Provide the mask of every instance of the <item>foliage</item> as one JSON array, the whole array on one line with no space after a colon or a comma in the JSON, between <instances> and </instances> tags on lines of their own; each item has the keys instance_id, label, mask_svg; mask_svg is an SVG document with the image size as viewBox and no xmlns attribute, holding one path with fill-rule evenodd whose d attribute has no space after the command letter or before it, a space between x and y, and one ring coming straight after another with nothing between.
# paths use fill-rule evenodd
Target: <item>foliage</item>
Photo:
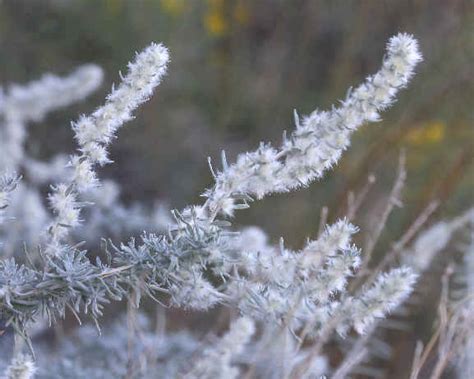
<instances>
[{"instance_id":1,"label":"foliage","mask_svg":"<svg viewBox=\"0 0 474 379\"><path fill-rule=\"evenodd\" d=\"M352 223L355 209L347 217L326 225L319 235L297 252L286 247L282 239L279 246L268 245L266 235L259 229L238 229L230 223L236 211L248 208L252 202L274 193L290 192L307 186L337 164L341 155L349 147L351 134L365 123L379 121L379 113L393 104L396 94L408 84L421 57L417 42L411 35L401 33L391 38L380 70L360 85L350 90L339 106L327 111L316 111L301 119L295 111L295 130L284 138L279 148L262 142L257 150L241 154L230 165L223 151L221 169L217 170L209 163L215 183L203 193L205 203L174 211L166 231L145 231L140 238L118 243L105 239L102 260L97 251L95 260L75 239L91 216L101 219L98 225L116 221L116 214L125 213L120 220L126 225L134 210L112 201L106 206L111 212L88 213L96 206L86 200L111 188L100 184L96 168L111 163L107 151L119 128L133 117L133 111L150 98L165 73L169 59L166 47L154 43L135 56L121 82L107 97L105 104L86 116L71 124L78 149L68 160L67 167L58 170L60 159L41 166L23 154L23 136L27 121L41 119L48 111L65 106L86 96L98 86L102 73L94 66L87 66L64 78L46 76L34 83L8 91L1 107L4 116L2 129L10 133L4 142L18 153L1 155L4 169L24 168L27 175L23 198L40 195L44 183L53 184L47 199L53 216L43 216L44 206L33 197L39 219L34 229L48 219L47 225L27 241L26 259L17 251L0 261L0 319L31 346L30 329L45 319L50 327L70 312L80 321L83 314L90 314L98 327L106 305L126 298L129 304L128 317L133 318L142 298L150 298L163 305L199 311L225 306L242 317L232 317L229 332L203 349L181 347L189 354L190 350L199 358L189 364L182 363L182 354L170 355L169 361L180 358L170 369L169 376L183 375L190 378L238 377L244 368L251 374L272 377L308 377L332 373L321 348L336 333L342 337L359 333L359 342L369 338L380 322L411 295L418 277L438 251L447 244L452 234L472 217L472 212L451 223L440 224L445 232L443 242L433 248L426 243L434 233L430 230L416 240L411 251L424 255L427 245L433 252L399 266L382 267L367 275L372 250L397 199L400 181L395 184L379 229L365 256L351 241L359 229ZM128 338L129 350L114 375L145 376L141 363L155 367L160 356L134 355L132 338ZM6 373L6 377L30 377L34 371L29 356L16 355ZM0 183L0 207L2 212L9 202L20 179L7 173ZM71 370L70 377L88 371L65 353L56 363L57 370ZM364 348L354 358L350 353L334 373L335 377L356 367L368 353ZM283 365L265 354L273 332L285 342L275 354L282 359ZM105 364L86 375L106 377L112 374L111 368ZM93 231L85 237L87 245L99 246L97 235ZM39 180L25 167L41 167L45 175ZM8 220L3 220L4 236L15 226ZM153 227L144 211L138 224ZM26 101L32 105L24 115L17 104ZM406 239L394 252L401 253L407 243ZM271 369L258 365L269 360ZM39 254L32 254L31 245L35 245ZM19 244L15 241L11 245L15 251ZM135 328L130 321L128 334ZM20 223L32 222L26 217Z\"/></svg>"}]
</instances>

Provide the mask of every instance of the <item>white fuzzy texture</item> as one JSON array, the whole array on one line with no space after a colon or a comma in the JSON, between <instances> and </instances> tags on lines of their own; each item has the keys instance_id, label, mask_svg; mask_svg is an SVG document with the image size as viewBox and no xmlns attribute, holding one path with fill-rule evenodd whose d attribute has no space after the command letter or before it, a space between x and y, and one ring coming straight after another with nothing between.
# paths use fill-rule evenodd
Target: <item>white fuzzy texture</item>
<instances>
[{"instance_id":1,"label":"white fuzzy texture","mask_svg":"<svg viewBox=\"0 0 474 379\"><path fill-rule=\"evenodd\" d=\"M109 162L106 149L117 131L123 124L133 118L132 112L151 97L155 88L160 82L166 71L167 65L169 59L168 50L160 44L153 43L136 56L135 60L128 65L128 73L122 80L121 84L108 95L106 103L88 116L82 116L77 122L73 123L73 129L83 158L87 159L92 164L104 164Z\"/></svg>"},{"instance_id":2,"label":"white fuzzy texture","mask_svg":"<svg viewBox=\"0 0 474 379\"><path fill-rule=\"evenodd\" d=\"M49 200L51 208L56 215L57 224L53 224L53 227L57 227L57 230L51 232L59 236L61 233L65 233L68 228L77 226L80 222L80 206L77 200L76 192L71 191L71 188L63 184L59 184L49 196Z\"/></svg>"},{"instance_id":3,"label":"white fuzzy texture","mask_svg":"<svg viewBox=\"0 0 474 379\"><path fill-rule=\"evenodd\" d=\"M264 144L255 152L240 155L235 164L229 166L223 155L223 171L215 175L216 185L206 193L208 199L204 206L187 207L183 212L174 211L174 220L167 235L144 234L141 242L134 240L115 248L111 265L94 264L75 250L66 249L63 244L70 230L81 223L80 209L88 195L93 197L98 209L117 208L118 189L113 185L97 187L96 167L109 162L107 150L118 129L131 118L133 110L149 98L165 71L169 53L163 46L153 44L136 57L122 83L109 95L105 104L90 115L82 117L72 126L79 146L77 154L70 158L72 177L55 186L48 198L55 217L49 228L51 239L47 241L46 253L58 256L48 258L44 274L22 266L22 272L29 273L39 285L31 286L28 303L22 303L25 294L21 286L4 286L8 291L8 315L16 321L17 314L27 320L46 307L44 299L48 299L47 309L54 317L63 315L69 300L81 312L81 304L96 317L101 316L102 302L129 295L129 290L133 288L137 303L140 294L168 293L172 305L199 310L205 310L220 303L237 307L244 317L234 322L225 336L204 351L188 373L189 378L238 378L237 358L251 339L255 329L252 319L268 320L285 328L285 332L303 331L307 325L315 329L307 334L316 335L342 307L345 331L352 326L363 334L376 318L383 317L408 296L412 289L416 276L411 269L403 267L381 275L358 297L346 299L344 295L348 281L360 264L360 252L352 243L352 236L359 230L345 219L328 226L316 240L307 242L301 251L286 249L282 239L279 246L269 246L267 236L257 228L248 229L239 235L229 228L226 222L217 218L219 213L230 215L237 209L245 207L252 197L259 198L273 192L291 191L319 177L336 162L349 143L349 134L364 122L378 120L378 112L390 105L397 90L407 83L420 56L413 37L403 34L390 39L387 55L379 72L349 94L340 107L327 112L315 112L301 122L296 116L296 130L277 150ZM1 267L3 276L17 275L18 269L13 260ZM109 223L117 223L117 213L110 212ZM57 282L48 279L55 276L55 269L60 273ZM64 260L65 271L55 263ZM44 183L46 175L40 174L38 181ZM211 280L211 270L220 280ZM27 284L33 279L21 278ZM70 296L66 301L60 296Z\"/></svg>"},{"instance_id":4,"label":"white fuzzy texture","mask_svg":"<svg viewBox=\"0 0 474 379\"><path fill-rule=\"evenodd\" d=\"M84 98L97 89L98 86L102 83L103 75L102 69L96 65L92 64L87 64L77 68L69 76L61 77L51 74L45 74L38 80L23 86L19 85L13 85L9 87L4 101L4 108L9 117L26 121L41 121L45 115L53 110L65 107Z\"/></svg>"},{"instance_id":5,"label":"white fuzzy texture","mask_svg":"<svg viewBox=\"0 0 474 379\"><path fill-rule=\"evenodd\" d=\"M338 250L343 251L349 250L352 237L359 229L346 220L340 220L332 225L327 225L325 230L321 236L315 241L309 241L302 251L302 254L299 260L300 269L304 275L304 270L315 270L323 264L325 258L334 255Z\"/></svg>"},{"instance_id":6,"label":"white fuzzy texture","mask_svg":"<svg viewBox=\"0 0 474 379\"><path fill-rule=\"evenodd\" d=\"M205 310L210 308L222 299L222 295L214 288L210 282L203 278L201 273L197 273L193 275L183 272L180 279L179 284L172 284L170 288L170 293L172 297L172 305L188 309Z\"/></svg>"},{"instance_id":7,"label":"white fuzzy texture","mask_svg":"<svg viewBox=\"0 0 474 379\"><path fill-rule=\"evenodd\" d=\"M402 253L402 260L404 264L408 265L420 273L426 271L437 254L447 247L454 233L467 224L474 216L474 208L469 210L462 215L450 221L441 221L433 225L424 231L420 233L413 243L411 247Z\"/></svg>"},{"instance_id":8,"label":"white fuzzy texture","mask_svg":"<svg viewBox=\"0 0 474 379\"><path fill-rule=\"evenodd\" d=\"M255 326L253 321L245 316L236 320L231 324L230 329L223 337L212 346L204 350L202 357L195 362L192 368L185 377L189 379L193 378L206 379L233 379L239 377L239 369L232 365L232 360L236 358L244 349L246 344L248 344L255 332Z\"/></svg>"},{"instance_id":9,"label":"white fuzzy texture","mask_svg":"<svg viewBox=\"0 0 474 379\"><path fill-rule=\"evenodd\" d=\"M33 361L29 355L19 354L12 361L10 365L9 365L1 379L29 379L33 378L36 371L36 367Z\"/></svg>"},{"instance_id":10,"label":"white fuzzy texture","mask_svg":"<svg viewBox=\"0 0 474 379\"><path fill-rule=\"evenodd\" d=\"M97 89L102 82L103 74L101 68L92 64L88 64L79 67L68 76L60 77L50 74L43 75L40 79L24 85L11 85L0 98L0 113L4 120L0 128L0 171L11 170L17 170L20 163L24 156L23 144L26 136L26 123L41 121L51 111L65 107L84 98Z\"/></svg>"},{"instance_id":11,"label":"white fuzzy texture","mask_svg":"<svg viewBox=\"0 0 474 379\"><path fill-rule=\"evenodd\" d=\"M97 89L102 82L103 74L101 68L92 64L87 64L79 67L67 76L61 77L50 74L45 74L39 79L24 85L10 85L2 94L0 102L0 172L25 172L43 183L49 179L64 179L65 170L58 169L58 162L64 167L64 159L55 159L50 163L40 163L29 157L24 148L25 139L27 135L27 127L29 122L37 122L43 120L49 112L65 107L84 98ZM40 240L40 233L38 228L44 229L47 219L46 210L39 198L41 190L33 187L25 180L13 200L12 205L8 210L8 217L15 218L16 228L7 228L1 233L4 241L4 254L9 255L20 246L19 252L23 250L22 243L37 245ZM60 222L65 222L62 214Z\"/></svg>"},{"instance_id":12,"label":"white fuzzy texture","mask_svg":"<svg viewBox=\"0 0 474 379\"><path fill-rule=\"evenodd\" d=\"M265 244L267 239L261 233L244 231L238 240L238 246L242 251L237 259L239 269L247 274L229 285L229 297L239 299L238 307L242 313L258 319L268 319L280 321L293 311L296 316L290 327L298 329L303 322L312 320L318 327L329 318L335 305L334 295L344 290L348 280L360 263L359 250L351 245L352 235L359 230L345 219L328 226L317 240L308 242L304 249L296 252L286 249L282 243L279 249ZM250 236L250 242L246 242Z\"/></svg>"},{"instance_id":13,"label":"white fuzzy texture","mask_svg":"<svg viewBox=\"0 0 474 379\"><path fill-rule=\"evenodd\" d=\"M98 186L98 181L95 170L95 165L103 165L110 162L107 150L117 131L124 123L132 119L134 110L149 99L165 73L169 59L168 50L160 44L153 43L136 56L134 61L128 64L128 71L117 88L113 88L104 105L95 110L91 115L81 117L77 122L73 123L73 128L79 147L78 154L71 157L69 164L73 169L72 179L68 184L56 186L56 188L50 196L50 200L58 197L56 193L60 188L67 188L69 194L79 194ZM57 245L67 234L63 222L64 214L53 204L53 209L57 216L49 228L52 240L51 247ZM79 206L71 207L67 209L68 216L71 216L67 226L73 227L79 224ZM77 213L77 217L73 217L73 213ZM54 247L48 251L55 251Z\"/></svg>"},{"instance_id":14,"label":"white fuzzy texture","mask_svg":"<svg viewBox=\"0 0 474 379\"><path fill-rule=\"evenodd\" d=\"M274 192L287 192L306 185L322 176L324 172L335 165L343 152L350 145L350 135L364 123L379 121L379 113L391 105L397 92L406 85L412 76L416 65L422 59L417 42L410 34L399 34L390 39L387 46L387 53L380 70L374 75L367 78L365 82L348 93L346 98L339 107L335 107L328 111L315 111L301 121L295 112L296 130L287 138L285 138L279 149L263 143L256 151L239 155L235 163L228 166L224 154L222 161L223 169L215 177L215 185L204 193L208 199L206 204L211 215L222 213L232 216L235 210L242 205L236 200L243 195L260 198Z\"/></svg>"},{"instance_id":15,"label":"white fuzzy texture","mask_svg":"<svg viewBox=\"0 0 474 379\"><path fill-rule=\"evenodd\" d=\"M373 322L389 313L404 301L410 294L416 281L417 276L412 269L403 266L379 275L372 286L362 293L360 297L355 299L350 299L345 306L347 306L347 313L350 318L350 322L358 333L363 334Z\"/></svg>"}]
</instances>

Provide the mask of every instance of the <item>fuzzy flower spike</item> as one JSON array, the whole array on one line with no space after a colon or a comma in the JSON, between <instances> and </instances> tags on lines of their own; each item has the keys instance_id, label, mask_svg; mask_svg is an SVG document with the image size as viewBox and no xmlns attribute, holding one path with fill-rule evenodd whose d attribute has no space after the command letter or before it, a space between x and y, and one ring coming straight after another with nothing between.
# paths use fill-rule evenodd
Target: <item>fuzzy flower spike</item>
<instances>
[{"instance_id":1,"label":"fuzzy flower spike","mask_svg":"<svg viewBox=\"0 0 474 379\"><path fill-rule=\"evenodd\" d=\"M23 85L9 85L4 92L0 86L0 171L20 171L19 167L27 157L23 146L27 135L28 123L42 121L49 112L60 109L83 99L96 90L102 82L103 73L100 67L92 64L87 64L79 67L67 76L61 77L51 74L45 74L39 79Z\"/></svg>"},{"instance_id":2,"label":"fuzzy flower spike","mask_svg":"<svg viewBox=\"0 0 474 379\"><path fill-rule=\"evenodd\" d=\"M122 82L117 88L113 88L104 105L95 110L91 115L83 116L72 125L79 148L78 153L71 157L70 164L73 169L73 175L70 183L55 186L49 197L50 203L56 218L49 229L52 237L52 246L54 246L67 235L68 228L76 226L80 223L80 212L81 204L77 199L77 195L96 186L98 182L95 171L96 164L101 166L110 162L107 150L117 131L124 123L134 118L132 112L149 99L165 74L169 58L168 51L163 45L153 43L144 50L136 55L135 60L128 64L128 73L122 78Z\"/></svg>"},{"instance_id":3,"label":"fuzzy flower spike","mask_svg":"<svg viewBox=\"0 0 474 379\"><path fill-rule=\"evenodd\" d=\"M239 205L238 200L250 197L261 198L273 192L287 192L306 185L322 176L325 171L335 165L343 152L350 145L350 134L366 122L375 122L380 120L379 113L389 107L394 101L394 97L400 89L406 86L413 74L416 64L422 60L417 42L410 34L398 34L390 39L387 46L387 52L380 70L374 75L367 78L365 82L349 92L339 107L334 107L329 111L316 110L301 120L295 111L296 130L288 137L284 136L282 145L278 149L263 143L256 151L239 155L235 163L228 166L223 153L223 170L215 175L215 185L203 194L207 199L206 207L212 216L220 213L232 216L235 210L246 207L246 203Z\"/></svg>"},{"instance_id":4,"label":"fuzzy flower spike","mask_svg":"<svg viewBox=\"0 0 474 379\"><path fill-rule=\"evenodd\" d=\"M96 320L101 317L106 303L127 297L137 307L142 294L158 300L162 295L166 295L171 305L204 311L220 303L238 309L243 316L285 325L291 331L324 336L325 326L342 314L337 330L343 335L353 328L360 333L368 333L373 325L408 297L417 278L413 270L404 266L380 274L360 292L348 298L347 284L360 265L360 252L352 243L352 236L359 230L347 220L343 219L330 226L314 241L309 241L300 252L287 249L282 240L278 248L267 245L265 236L255 232L239 235L229 228L229 222L213 218L246 206L251 197L260 198L272 192L290 191L315 179L336 162L349 144L349 134L364 122L378 120L378 112L390 105L398 89L406 85L420 56L416 43L412 37L402 34L390 39L387 54L380 71L350 93L340 107L327 112L315 112L301 122L296 116L297 128L278 150L263 144L257 151L241 154L235 164L228 165L223 157L223 170L215 175L216 185L206 193L208 198L204 207L188 207L181 212L173 211L174 221L166 234L144 233L141 238L107 248L108 262L91 261L85 252L65 244L66 231L79 223L84 191L95 185L95 166L107 163L107 149L119 127L132 117L132 111L149 97L165 71L168 55L165 47L153 44L138 55L121 83L109 96L104 106L73 124L80 152L71 160L75 172L72 179L56 186L49 199L57 217L51 228L51 240L41 268L17 264L14 259L0 260L0 316L19 333L26 335L25 326L42 315L52 324L69 310L76 314L88 313ZM253 334L253 326L248 321L239 321L219 347L203 354L201 362L190 368L191 377L216 377L214 367L226 377L237 376L238 351L229 349L228 341L242 341L239 345L243 347ZM7 180L3 190L4 205L12 188ZM211 280L210 272L222 280Z\"/></svg>"}]
</instances>

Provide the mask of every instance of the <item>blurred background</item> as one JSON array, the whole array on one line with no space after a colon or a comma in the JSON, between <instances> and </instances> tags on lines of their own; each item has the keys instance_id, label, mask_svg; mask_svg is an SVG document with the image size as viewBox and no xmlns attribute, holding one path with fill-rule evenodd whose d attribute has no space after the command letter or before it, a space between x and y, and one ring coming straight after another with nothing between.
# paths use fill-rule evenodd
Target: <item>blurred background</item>
<instances>
[{"instance_id":1,"label":"blurred background","mask_svg":"<svg viewBox=\"0 0 474 379\"><path fill-rule=\"evenodd\" d=\"M42 159L61 151L69 154L74 147L69 122L100 104L134 53L153 41L161 41L170 48L172 59L168 75L152 100L140 109L135 120L122 130L112 149L114 164L105 168L102 177L112 177L121 184L124 201L138 200L151 203L158 199L175 208L200 201L199 195L212 181L206 161L210 155L217 164L221 148L231 161L239 152L255 148L261 140L279 143L283 131L293 128L293 109L304 115L316 108L325 109L344 97L348 88L356 85L379 67L387 38L400 31L413 33L419 41L425 58L409 88L403 91L396 106L383 114L384 122L365 127L356 134L351 147L336 170L327 174L323 183L315 183L309 189L286 195L274 196L254 204L251 209L238 215L237 223L260 225L275 238L284 235L288 243L297 245L314 233L321 207L328 206L330 219L342 214L348 190L358 191L372 172L377 178L365 219L373 219L369 212L377 212L377 202L383 200L394 180L399 151L404 147L407 155L408 180L404 195L405 207L392 216L389 232L397 233L434 197L444 201L440 211L446 216L457 213L473 202L474 170L472 163L474 136L473 121L474 2L454 0L377 1L169 0L52 0L34 1L4 0L0 3L0 76L2 84L31 81L47 71L64 75L81 63L94 62L105 68L106 80L100 91L83 103L50 116L43 122L30 128L28 149Z\"/></svg>"},{"instance_id":2,"label":"blurred background","mask_svg":"<svg viewBox=\"0 0 474 379\"><path fill-rule=\"evenodd\" d=\"M321 207L328 206L330 220L343 215L349 191L361 191L372 173L376 181L357 218L357 224L368 234L376 222L395 178L399 152L406 151L408 177L403 197L404 207L394 212L376 253L381 255L388 244L401 234L426 205L435 198L442 201L435 218L451 217L473 204L474 180L473 152L474 148L474 2L466 0L359 1L207 0L81 0L2 0L0 4L0 78L2 86L30 81L47 72L66 74L79 64L91 62L99 64L106 71L105 85L85 102L55 113L31 128L27 148L37 158L48 158L59 152L70 153L74 147L69 121L99 105L134 53L153 41L162 42L170 48L172 60L168 75L152 100L138 111L135 120L122 129L112 148L113 164L103 169L101 177L112 178L121 184L123 202L140 201L149 205L159 200L174 209L202 201L198 195L213 182L207 164L208 155L218 162L220 151L224 148L230 161L240 152L253 149L263 140L278 144L283 131L293 128L293 108L303 116L316 108L325 109L344 97L348 88L356 85L380 66L387 38L401 31L411 33L418 39L425 59L408 89L401 92L398 103L383 115L384 121L363 128L355 134L352 145L336 169L328 173L323 181L298 192L270 197L237 214L236 225L260 225L276 241L283 235L288 245L298 248L306 238L315 235Z\"/></svg>"}]
</instances>

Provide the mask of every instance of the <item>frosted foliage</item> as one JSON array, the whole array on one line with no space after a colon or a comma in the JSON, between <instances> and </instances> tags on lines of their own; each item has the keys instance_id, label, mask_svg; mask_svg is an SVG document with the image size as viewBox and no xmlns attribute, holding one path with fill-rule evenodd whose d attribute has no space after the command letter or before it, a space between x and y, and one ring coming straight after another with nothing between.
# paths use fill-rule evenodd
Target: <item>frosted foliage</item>
<instances>
[{"instance_id":1,"label":"frosted foliage","mask_svg":"<svg viewBox=\"0 0 474 379\"><path fill-rule=\"evenodd\" d=\"M166 72L169 59L168 51L163 45L153 43L135 56L119 84L113 87L104 104L88 115L81 116L71 123L78 150L71 156L58 155L45 163L24 154L25 122L41 120L50 111L67 105L85 96L96 88L103 75L96 66L83 66L66 78L47 76L24 87L13 87L5 93L0 109L5 116L0 132L8 138L0 140L14 150L0 156L1 168L20 169L25 174L20 186L16 175L8 173L0 182L0 235L3 258L0 262L0 320L30 344L29 332L34 324L52 325L71 312L79 319L86 315L98 324L108 303L126 299L129 303L129 325L142 298L150 298L162 304L202 312L225 306L231 309L228 331L212 341L178 333L154 333L146 320L126 329L122 324L106 325L102 339L92 337L90 327L83 327L61 345L56 354L42 346L38 355L38 377L102 378L123 377L155 377L158 371L162 377L215 378L237 378L244 374L242 367L253 367L252 354L270 362L272 357L263 353L272 351L282 360L269 375L273 377L288 377L295 371L308 378L324 374L331 369L324 354L297 343L324 336L326 327L337 319L336 330L343 336L353 330L363 334L405 300L414 288L416 277L414 264L377 272L360 291L353 291L349 285L362 263L363 253L353 242L358 229L349 219L342 218L325 226L321 233L297 249L287 248L282 237L277 245L258 227L236 228L229 221L237 210L249 207L251 202L273 193L292 191L309 184L335 165L350 143L351 134L364 123L378 121L380 112L392 105L399 90L407 85L421 56L416 40L406 33L390 38L380 70L350 91L340 105L328 111L315 111L302 119L295 113L295 130L284 137L279 148L263 142L256 151L239 154L234 164L228 163L223 152L221 171L211 169L216 183L204 193L205 203L169 212L159 202L150 207L144 204L123 205L120 201L120 189L115 182L99 180L97 168L110 163L109 148L121 127L132 118L137 108L150 98ZM272 333L277 333L282 346L271 350L267 344ZM27 260L19 253L21 245L28 253ZM256 364L255 371L264 373L269 371ZM32 104L28 112L22 113L25 103ZM93 261L88 249L99 255Z\"/></svg>"},{"instance_id":2,"label":"frosted foliage","mask_svg":"<svg viewBox=\"0 0 474 379\"><path fill-rule=\"evenodd\" d=\"M23 85L10 85L3 90L0 103L0 172L8 172L10 176L16 171L24 172L23 180L11 197L8 208L1 205L3 218L9 220L8 224L0 226L0 240L3 247L2 256L10 256L22 253L25 246L32 250L36 250L37 246L45 242L47 233L44 232L45 225L50 225L53 221L43 197L44 190L51 184L69 180L71 175L71 168L67 166L69 158L61 152L47 161L40 161L29 155L25 148L28 126L32 123L44 120L48 113L67 106L83 99L98 88L102 81L102 71L98 66L90 64L81 66L68 75L63 77L47 74L39 79ZM101 237L121 237L137 233L149 228L156 231L165 229L170 217L164 216L163 205L157 204L152 210L139 204L124 207L116 196L113 205L94 207L93 211L85 219L77 217L79 209L66 209L59 216L59 222L63 225L78 225L80 220L86 221L88 227L75 232L74 238L79 242L85 239L90 246L96 246ZM108 185L94 191L98 194L103 192L106 197ZM65 232L58 227L58 233Z\"/></svg>"},{"instance_id":3,"label":"frosted foliage","mask_svg":"<svg viewBox=\"0 0 474 379\"><path fill-rule=\"evenodd\" d=\"M95 326L87 325L80 328L56 349L52 349L46 345L38 345L37 352L39 364L36 378L75 378L108 379L127 376L127 372L134 378L156 378L156 372L160 373L160 378L169 379L178 377L179 373L183 371L192 356L199 347L199 340L189 332L183 331L166 334L156 333L149 319L139 313L135 323L136 332L131 347L129 343L130 333L125 326L127 320L120 318L106 327L99 337ZM128 360L130 355L135 363L132 367L128 367Z\"/></svg>"},{"instance_id":4,"label":"frosted foliage","mask_svg":"<svg viewBox=\"0 0 474 379\"><path fill-rule=\"evenodd\" d=\"M401 268L393 269L387 273L379 276L373 285L364 292L360 298L351 300L347 306L347 311L356 330L360 333L364 333L373 322L378 318L382 318L396 307L408 297L412 290L417 277L408 267L402 267Z\"/></svg>"},{"instance_id":5,"label":"frosted foliage","mask_svg":"<svg viewBox=\"0 0 474 379\"><path fill-rule=\"evenodd\" d=\"M450 221L441 221L433 225L429 228L420 233L411 246L402 256L405 263L409 265L419 272L424 272L430 265L433 260L439 252L446 248L454 233L466 225L474 216L474 209L470 209L462 215Z\"/></svg>"},{"instance_id":6,"label":"frosted foliage","mask_svg":"<svg viewBox=\"0 0 474 379\"><path fill-rule=\"evenodd\" d=\"M218 378L225 379L232 379L240 377L238 368L232 365L232 359L243 351L255 331L255 327L253 321L247 318L240 318L233 323L229 331L218 341L211 347L204 350L202 357L198 359L191 369L184 378L216 379Z\"/></svg>"},{"instance_id":7,"label":"frosted foliage","mask_svg":"<svg viewBox=\"0 0 474 379\"><path fill-rule=\"evenodd\" d=\"M358 230L344 219L327 228L325 232L317 240L308 242L306 246L302 251L296 252L288 250L282 246L278 249L271 247L261 248L256 251L243 251L242 270L247 272L247 277L235 283L236 288L231 287L232 295L240 298L239 305L241 312L257 318L281 320L292 308L296 307L295 327L322 309L329 316L335 294L344 290L348 279L359 264L359 251L354 247L350 245L351 236ZM303 289L305 293L305 301L301 301Z\"/></svg>"},{"instance_id":8,"label":"frosted foliage","mask_svg":"<svg viewBox=\"0 0 474 379\"><path fill-rule=\"evenodd\" d=\"M374 75L367 78L366 82L350 91L340 106L329 111L315 111L310 115L302 119L295 113L296 130L284 139L279 149L263 143L256 151L239 155L235 163L229 166L223 157L223 170L216 175L216 185L204 193L208 198L207 204L211 212L232 215L239 206L238 198L245 195L261 198L272 192L287 192L301 186L305 186L314 180L321 177L324 172L335 165L343 152L349 146L351 133L365 123L380 121L379 112L385 109L393 103L395 94L408 83L413 74L413 69L421 59L416 40L406 34L400 34L391 38L387 46L387 54L379 71Z\"/></svg>"},{"instance_id":9,"label":"frosted foliage","mask_svg":"<svg viewBox=\"0 0 474 379\"><path fill-rule=\"evenodd\" d=\"M98 185L95 169L96 165L103 165L111 162L108 157L107 149L115 134L122 125L133 118L132 113L138 106L149 99L165 72L168 59L167 49L161 45L151 44L147 49L136 55L135 60L128 65L128 72L123 78L121 84L108 95L105 104L94 111L91 115L83 116L77 121L73 123L73 128L79 147L77 154L70 158L69 165L72 169L72 174L68 181L54 187L50 196L52 209L56 216L49 228L51 242L46 250L48 254L56 254L61 249L57 246L69 235L68 231L81 223L80 210L83 205L74 201L77 194L90 190ZM58 205L65 205L65 208L58 207ZM62 195L63 199L59 199Z\"/></svg>"},{"instance_id":10,"label":"frosted foliage","mask_svg":"<svg viewBox=\"0 0 474 379\"><path fill-rule=\"evenodd\" d=\"M97 89L102 81L102 71L98 66L90 64L79 67L67 77L59 77L48 73L38 80L24 85L10 85L4 92L0 102L0 114L3 120L0 124L0 171L15 171L24 158L23 142L26 136L27 122L40 121L51 111L65 107L84 98Z\"/></svg>"},{"instance_id":11,"label":"frosted foliage","mask_svg":"<svg viewBox=\"0 0 474 379\"><path fill-rule=\"evenodd\" d=\"M5 379L29 379L33 378L36 371L35 365L31 357L27 355L20 354L14 358L11 363L7 368L4 375L0 378Z\"/></svg>"}]
</instances>

